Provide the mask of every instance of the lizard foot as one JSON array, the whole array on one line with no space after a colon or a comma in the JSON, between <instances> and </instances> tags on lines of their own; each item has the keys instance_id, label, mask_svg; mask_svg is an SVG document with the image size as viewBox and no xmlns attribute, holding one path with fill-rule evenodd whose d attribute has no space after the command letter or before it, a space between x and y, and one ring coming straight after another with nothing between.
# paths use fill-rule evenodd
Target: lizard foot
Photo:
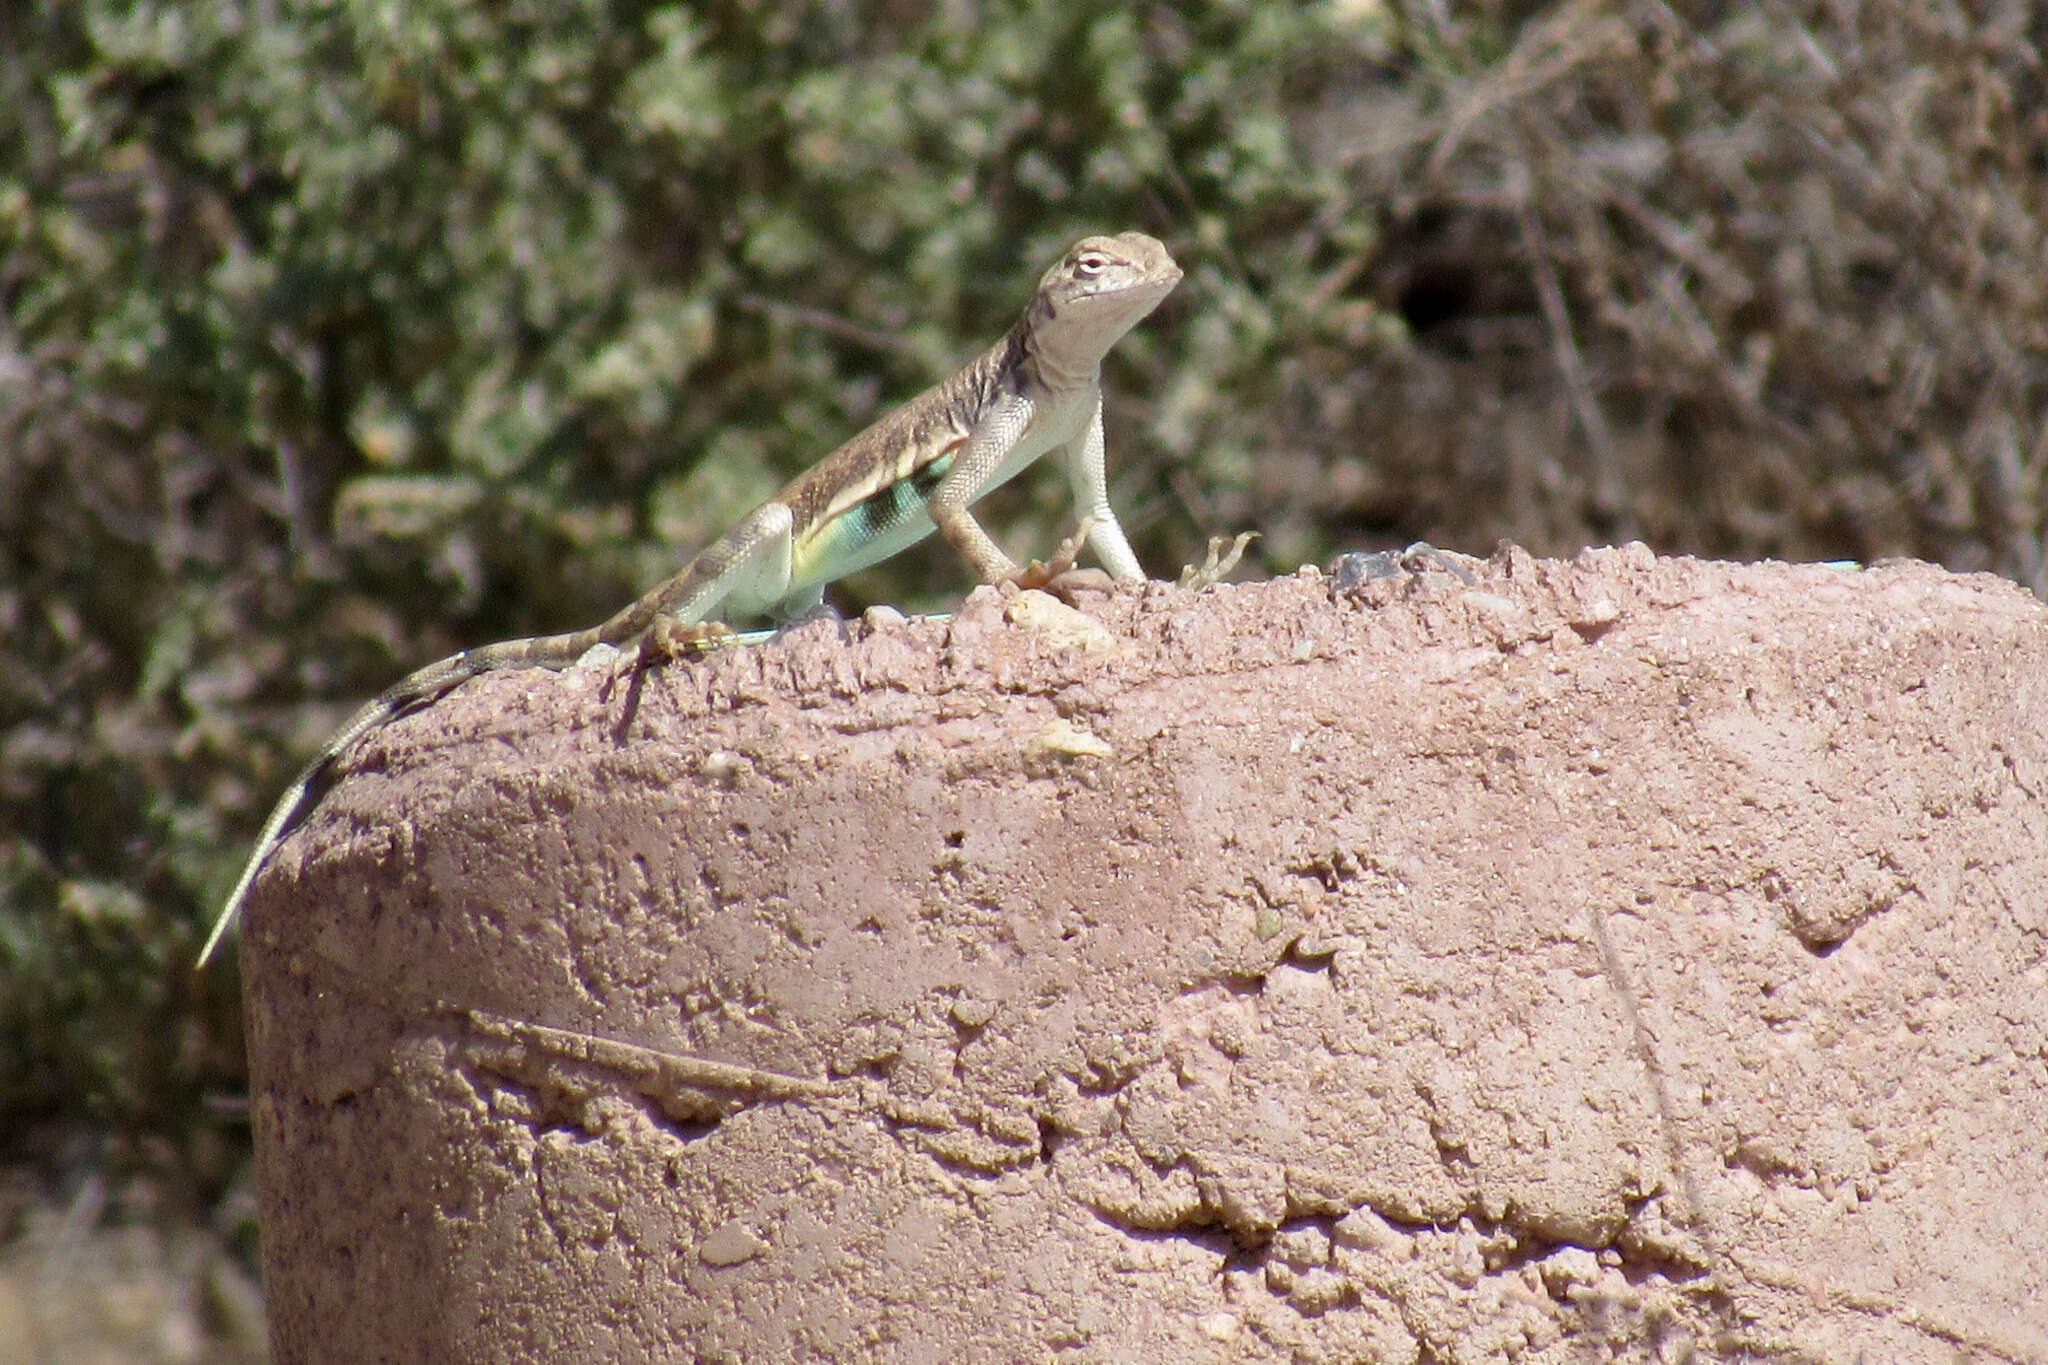
<instances>
[{"instance_id":1,"label":"lizard foot","mask_svg":"<svg viewBox=\"0 0 2048 1365\"><path fill-rule=\"evenodd\" d=\"M1033 560L1029 565L1013 574L1010 580L1022 589L1047 588L1075 574L1076 559L1093 525L1093 517L1084 517L1073 535L1062 541L1048 561Z\"/></svg>"},{"instance_id":2,"label":"lizard foot","mask_svg":"<svg viewBox=\"0 0 2048 1365\"><path fill-rule=\"evenodd\" d=\"M1087 593L1113 593L1116 589L1116 580L1103 569L1092 568L1072 568L1054 575L1041 585L1044 590L1053 594L1073 606L1080 594Z\"/></svg>"},{"instance_id":3,"label":"lizard foot","mask_svg":"<svg viewBox=\"0 0 2048 1365\"><path fill-rule=\"evenodd\" d=\"M636 667L644 668L654 663L708 650L730 639L734 633L725 623L717 621L686 623L665 615L657 618L640 642Z\"/></svg>"},{"instance_id":4,"label":"lizard foot","mask_svg":"<svg viewBox=\"0 0 2048 1365\"><path fill-rule=\"evenodd\" d=\"M1193 591L1198 591L1214 585L1225 577L1238 565L1247 546L1259 533L1252 531L1237 534L1234 538L1216 536L1209 538L1205 562L1201 566L1186 565L1178 580L1178 586Z\"/></svg>"}]
</instances>

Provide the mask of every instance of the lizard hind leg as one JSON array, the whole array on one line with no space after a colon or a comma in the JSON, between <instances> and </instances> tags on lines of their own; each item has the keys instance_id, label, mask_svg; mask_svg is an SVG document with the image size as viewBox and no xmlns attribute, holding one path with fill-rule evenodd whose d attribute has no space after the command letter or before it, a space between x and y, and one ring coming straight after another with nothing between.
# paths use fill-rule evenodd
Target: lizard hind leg
<instances>
[{"instance_id":1,"label":"lizard hind leg","mask_svg":"<svg viewBox=\"0 0 2048 1365\"><path fill-rule=\"evenodd\" d=\"M716 615L735 619L768 616L784 627L825 614L837 619L823 604L823 578L800 582L796 579L800 556L791 507L779 501L769 501L750 514L668 584L647 597L654 613L640 641L639 665L704 652L728 643L754 641L759 635L740 635Z\"/></svg>"}]
</instances>

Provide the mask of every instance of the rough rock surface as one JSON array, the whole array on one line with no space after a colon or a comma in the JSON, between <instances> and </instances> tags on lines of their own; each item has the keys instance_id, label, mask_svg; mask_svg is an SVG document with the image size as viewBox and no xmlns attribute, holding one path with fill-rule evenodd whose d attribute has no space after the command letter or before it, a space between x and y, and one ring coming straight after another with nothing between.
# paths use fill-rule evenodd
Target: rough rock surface
<instances>
[{"instance_id":1,"label":"rough rock surface","mask_svg":"<svg viewBox=\"0 0 2048 1365\"><path fill-rule=\"evenodd\" d=\"M245 938L267 1283L277 1359L528 1361L2044 1361L2048 1344L2048 610L2008 583L1906 563L1865 571L1661 560L1634 546L1559 561L1436 561L1343 591L1318 573L1194 595L1163 585L1060 605L978 591L952 624L879 614L633 673L614 662L487 677L374 736L255 890Z\"/></svg>"}]
</instances>

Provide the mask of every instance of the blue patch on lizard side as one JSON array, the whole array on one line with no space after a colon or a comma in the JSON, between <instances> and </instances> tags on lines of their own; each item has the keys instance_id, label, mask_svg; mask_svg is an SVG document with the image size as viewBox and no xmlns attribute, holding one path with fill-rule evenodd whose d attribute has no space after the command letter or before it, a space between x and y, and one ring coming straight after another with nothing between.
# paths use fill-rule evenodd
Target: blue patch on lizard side
<instances>
[{"instance_id":1,"label":"blue patch on lizard side","mask_svg":"<svg viewBox=\"0 0 2048 1365\"><path fill-rule=\"evenodd\" d=\"M923 515L926 503L953 463L956 452L949 450L903 479L898 480L851 507L839 518L840 526L834 528L836 534L862 543L880 536L908 519Z\"/></svg>"},{"instance_id":2,"label":"blue patch on lizard side","mask_svg":"<svg viewBox=\"0 0 2048 1365\"><path fill-rule=\"evenodd\" d=\"M794 547L793 582L815 582L828 574L833 578L877 561L931 531L925 505L952 465L956 452L950 449L911 474L888 485L851 506L806 538L806 542ZM927 523L906 537L903 529L921 520Z\"/></svg>"}]
</instances>

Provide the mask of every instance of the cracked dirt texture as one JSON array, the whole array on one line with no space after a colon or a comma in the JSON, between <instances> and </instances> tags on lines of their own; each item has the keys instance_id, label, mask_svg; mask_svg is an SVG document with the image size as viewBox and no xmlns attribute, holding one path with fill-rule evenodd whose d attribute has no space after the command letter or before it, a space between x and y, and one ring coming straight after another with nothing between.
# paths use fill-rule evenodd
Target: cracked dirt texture
<instances>
[{"instance_id":1,"label":"cracked dirt texture","mask_svg":"<svg viewBox=\"0 0 2048 1365\"><path fill-rule=\"evenodd\" d=\"M1556 560L1441 561L1341 591L1319 573L1193 595L1161 584L1062 606L978 591L952 624L880 614L633 672L614 662L488 676L372 737L255 889L244 939L268 1301L277 1360L1095 1362L2044 1361L2048 1335L2048 610L2011 584L1908 563L1863 571L1657 559L1638 545Z\"/></svg>"}]
</instances>

